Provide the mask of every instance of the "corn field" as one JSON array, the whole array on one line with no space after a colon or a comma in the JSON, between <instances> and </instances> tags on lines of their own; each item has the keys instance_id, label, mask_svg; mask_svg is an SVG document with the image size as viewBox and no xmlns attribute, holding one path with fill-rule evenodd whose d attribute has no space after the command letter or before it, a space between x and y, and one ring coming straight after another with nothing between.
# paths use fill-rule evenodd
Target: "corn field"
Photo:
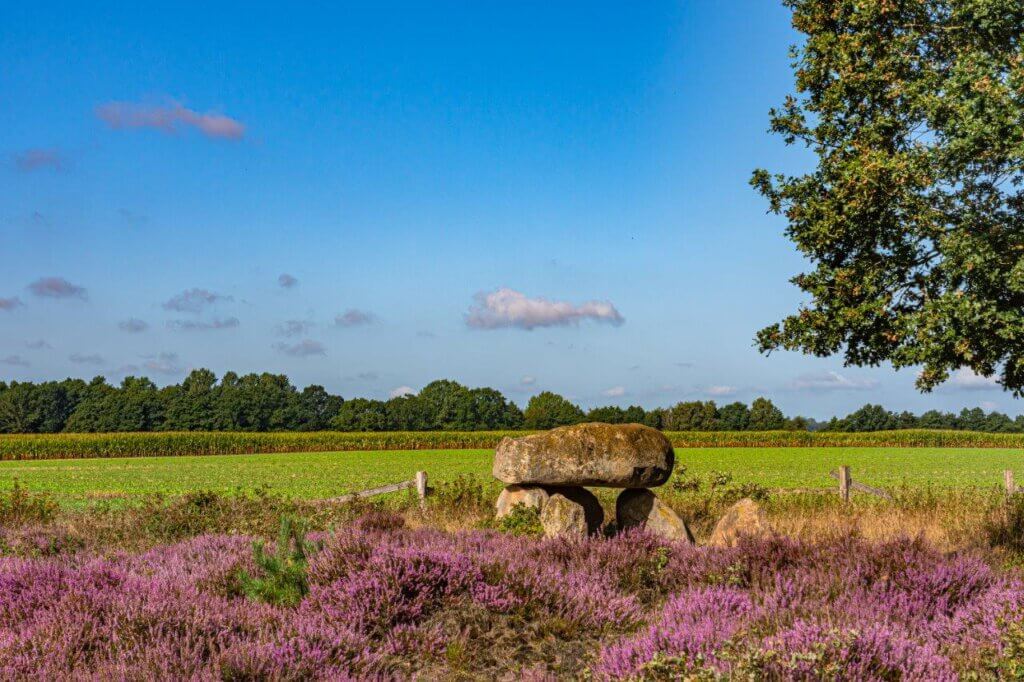
<instances>
[{"instance_id":1,"label":"corn field","mask_svg":"<svg viewBox=\"0 0 1024 682\"><path fill-rule=\"evenodd\" d=\"M231 432L160 432L132 433L0 435L0 460L17 460L270 453L387 450L466 449L491 449L504 437L526 435L527 431L478 431L474 432L292 432L270 433ZM992 447L1005 448L1024 447L1024 434L998 434L945 430L901 430L860 433L772 431L764 432L670 432L666 433L675 447L865 447Z\"/></svg>"}]
</instances>

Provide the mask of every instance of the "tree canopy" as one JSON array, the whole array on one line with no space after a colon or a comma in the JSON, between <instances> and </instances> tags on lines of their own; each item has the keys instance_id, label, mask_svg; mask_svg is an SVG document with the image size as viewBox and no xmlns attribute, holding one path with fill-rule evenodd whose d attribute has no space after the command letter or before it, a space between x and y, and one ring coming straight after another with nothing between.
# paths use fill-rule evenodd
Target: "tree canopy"
<instances>
[{"instance_id":1,"label":"tree canopy","mask_svg":"<svg viewBox=\"0 0 1024 682\"><path fill-rule=\"evenodd\" d=\"M544 429L587 421L614 423L641 423L664 430L738 431L799 430L873 431L887 429L929 428L1024 433L1024 416L1013 417L976 408L963 410L958 415L931 410L918 417L908 412L893 413L878 405L866 405L844 418L834 418L824 424L799 416L788 417L769 399L760 397L749 405L737 401L720 407L713 401L681 401L669 407L646 409L640 406L596 406L585 414L578 405L556 393L545 391L531 398L525 412L492 387L469 388L451 380L438 380L427 385L418 393L380 400L356 397L346 400L316 384L298 390L285 375L227 373L219 380L211 370L195 369L180 383L159 387L148 378L128 377L115 387L99 376L88 382L78 379L37 383L0 381L0 433L114 432L133 431L388 431Z\"/></svg>"},{"instance_id":2,"label":"tree canopy","mask_svg":"<svg viewBox=\"0 0 1024 682\"><path fill-rule=\"evenodd\" d=\"M814 269L791 280L811 298L795 313L757 333L762 352L783 348L824 356L842 353L848 365L875 365L887 361L897 368L921 366L916 385L926 392L947 379L952 371L964 367L983 376L996 376L1002 387L1024 396L1024 4L1017 0L785 0L795 27L806 39L792 50L796 93L770 113L770 129L790 144L803 143L818 157L815 169L803 175L785 175L756 169L750 182L768 199L770 210L788 219L787 234Z\"/></svg>"}]
</instances>

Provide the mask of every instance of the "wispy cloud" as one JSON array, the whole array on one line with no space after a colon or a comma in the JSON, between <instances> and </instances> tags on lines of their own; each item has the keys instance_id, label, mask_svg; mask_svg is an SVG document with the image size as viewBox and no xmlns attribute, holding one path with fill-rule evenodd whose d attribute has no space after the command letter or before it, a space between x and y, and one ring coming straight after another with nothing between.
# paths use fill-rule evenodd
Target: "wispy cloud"
<instances>
[{"instance_id":1,"label":"wispy cloud","mask_svg":"<svg viewBox=\"0 0 1024 682\"><path fill-rule=\"evenodd\" d=\"M389 394L389 398L395 398L410 395L415 395L416 391L412 388L408 386L404 385L394 388Z\"/></svg>"},{"instance_id":2,"label":"wispy cloud","mask_svg":"<svg viewBox=\"0 0 1024 682\"><path fill-rule=\"evenodd\" d=\"M313 323L305 320L287 320L275 326L275 333L280 336L289 337L299 336L303 335L313 327Z\"/></svg>"},{"instance_id":3,"label":"wispy cloud","mask_svg":"<svg viewBox=\"0 0 1024 682\"><path fill-rule=\"evenodd\" d=\"M283 288L290 289L298 285L299 282L297 278L287 273L282 273L278 278L278 282L279 286Z\"/></svg>"},{"instance_id":4,"label":"wispy cloud","mask_svg":"<svg viewBox=\"0 0 1024 682\"><path fill-rule=\"evenodd\" d=\"M57 149L49 148L31 148L18 153L14 156L14 162L17 169L23 172L30 172L40 170L51 170L58 171L63 170L64 166L62 155Z\"/></svg>"},{"instance_id":5,"label":"wispy cloud","mask_svg":"<svg viewBox=\"0 0 1024 682\"><path fill-rule=\"evenodd\" d=\"M705 393L710 396L721 397L734 395L738 391L737 387L725 385L712 385L705 388Z\"/></svg>"},{"instance_id":6,"label":"wispy cloud","mask_svg":"<svg viewBox=\"0 0 1024 682\"><path fill-rule=\"evenodd\" d=\"M432 339L436 338L436 334L430 331L422 330L415 333L418 338Z\"/></svg>"},{"instance_id":7,"label":"wispy cloud","mask_svg":"<svg viewBox=\"0 0 1024 682\"><path fill-rule=\"evenodd\" d=\"M183 373L184 369L179 362L179 357L176 353L170 352L163 352L153 355L143 356L145 360L143 364L143 368L151 372L167 375L179 375Z\"/></svg>"},{"instance_id":8,"label":"wispy cloud","mask_svg":"<svg viewBox=\"0 0 1024 682\"><path fill-rule=\"evenodd\" d=\"M31 366L29 362L20 356L16 355L9 355L0 360L0 363L11 366L15 366L26 367Z\"/></svg>"},{"instance_id":9,"label":"wispy cloud","mask_svg":"<svg viewBox=\"0 0 1024 682\"><path fill-rule=\"evenodd\" d=\"M135 212L125 208L120 208L117 213L125 223L130 227L135 228L143 226L148 220L146 216Z\"/></svg>"},{"instance_id":10,"label":"wispy cloud","mask_svg":"<svg viewBox=\"0 0 1024 682\"><path fill-rule=\"evenodd\" d=\"M978 374L967 368L962 368L955 371L948 382L949 386L954 389L967 391L988 390L997 390L1001 389L995 376L987 377Z\"/></svg>"},{"instance_id":11,"label":"wispy cloud","mask_svg":"<svg viewBox=\"0 0 1024 682\"><path fill-rule=\"evenodd\" d=\"M103 364L104 360L99 354L88 354L74 353L69 356L70 361L77 364L87 364L98 365Z\"/></svg>"},{"instance_id":12,"label":"wispy cloud","mask_svg":"<svg viewBox=\"0 0 1024 682\"><path fill-rule=\"evenodd\" d=\"M321 356L326 355L326 349L322 343L309 339L305 339L297 343L293 344L279 343L273 345L275 349L289 356L298 357Z\"/></svg>"},{"instance_id":13,"label":"wispy cloud","mask_svg":"<svg viewBox=\"0 0 1024 682\"><path fill-rule=\"evenodd\" d=\"M146 331L149 327L148 323L140 319L134 318L129 318L118 323L119 330L129 333L138 333Z\"/></svg>"},{"instance_id":14,"label":"wispy cloud","mask_svg":"<svg viewBox=\"0 0 1024 682\"><path fill-rule=\"evenodd\" d=\"M609 301L590 301L577 305L566 302L552 301L542 298L531 298L517 291L507 288L502 288L489 293L480 292L474 296L476 302L465 315L465 323L472 328L486 330L511 327L529 330L539 327L547 327L575 325L584 319L611 324L618 327L625 319Z\"/></svg>"},{"instance_id":15,"label":"wispy cloud","mask_svg":"<svg viewBox=\"0 0 1024 682\"><path fill-rule=\"evenodd\" d=\"M624 386L615 386L605 390L601 392L601 395L607 397L621 397L626 394L626 390Z\"/></svg>"},{"instance_id":16,"label":"wispy cloud","mask_svg":"<svg viewBox=\"0 0 1024 682\"><path fill-rule=\"evenodd\" d=\"M523 376L520 380L520 385L526 386L530 386L536 384L536 378L532 376Z\"/></svg>"},{"instance_id":17,"label":"wispy cloud","mask_svg":"<svg viewBox=\"0 0 1024 682\"><path fill-rule=\"evenodd\" d=\"M207 331L228 329L240 327L240 323L238 319L234 317L228 317L226 318L218 318L208 321L186 320L174 320L168 321L167 326L169 329L179 331Z\"/></svg>"},{"instance_id":18,"label":"wispy cloud","mask_svg":"<svg viewBox=\"0 0 1024 682\"><path fill-rule=\"evenodd\" d=\"M0 297L0 311L11 311L23 305L22 301L17 297L6 298Z\"/></svg>"},{"instance_id":19,"label":"wispy cloud","mask_svg":"<svg viewBox=\"0 0 1024 682\"><path fill-rule=\"evenodd\" d=\"M61 299L78 298L76 299L86 300L88 296L85 288L73 284L61 277L43 277L31 283L28 288L37 297Z\"/></svg>"},{"instance_id":20,"label":"wispy cloud","mask_svg":"<svg viewBox=\"0 0 1024 682\"><path fill-rule=\"evenodd\" d=\"M25 343L25 346L27 349L34 350L51 349L52 347L48 342L42 339L31 341Z\"/></svg>"},{"instance_id":21,"label":"wispy cloud","mask_svg":"<svg viewBox=\"0 0 1024 682\"><path fill-rule=\"evenodd\" d=\"M834 391L869 390L877 388L879 381L871 379L861 379L849 378L834 371L804 374L791 381L789 387L795 390L817 392Z\"/></svg>"},{"instance_id":22,"label":"wispy cloud","mask_svg":"<svg viewBox=\"0 0 1024 682\"><path fill-rule=\"evenodd\" d=\"M355 309L350 309L341 314L335 316L335 322L336 326L343 327L353 327L367 325L374 323L377 318L372 312Z\"/></svg>"},{"instance_id":23,"label":"wispy cloud","mask_svg":"<svg viewBox=\"0 0 1024 682\"><path fill-rule=\"evenodd\" d=\"M163 309L172 311L198 313L205 308L220 301L232 301L233 297L219 294L205 289L193 288L184 291L174 296L162 304Z\"/></svg>"},{"instance_id":24,"label":"wispy cloud","mask_svg":"<svg viewBox=\"0 0 1024 682\"><path fill-rule=\"evenodd\" d=\"M41 212L35 209L30 215L27 220L27 225L33 229L43 229L51 226L51 220Z\"/></svg>"},{"instance_id":25,"label":"wispy cloud","mask_svg":"<svg viewBox=\"0 0 1024 682\"><path fill-rule=\"evenodd\" d=\"M236 140L242 138L245 133L245 126L237 120L221 114L211 112L201 113L174 102L161 106L155 106L124 102L110 102L96 107L96 115L112 129L155 129L168 134L174 134L184 127L194 128L207 137Z\"/></svg>"}]
</instances>

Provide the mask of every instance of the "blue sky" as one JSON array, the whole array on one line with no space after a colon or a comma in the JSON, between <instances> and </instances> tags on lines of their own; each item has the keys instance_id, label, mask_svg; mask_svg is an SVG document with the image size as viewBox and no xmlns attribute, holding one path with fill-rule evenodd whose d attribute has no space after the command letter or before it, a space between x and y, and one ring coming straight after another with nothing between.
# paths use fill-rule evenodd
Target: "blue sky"
<instances>
[{"instance_id":1,"label":"blue sky","mask_svg":"<svg viewBox=\"0 0 1024 682\"><path fill-rule=\"evenodd\" d=\"M0 378L18 380L144 374L161 383L177 381L192 367L288 373L297 384L319 383L346 396L382 396L441 377L498 388L521 404L539 390L556 390L583 404L664 405L685 399L746 400L767 394L788 412L824 418L870 401L917 411L979 405L1018 414L1018 403L986 381L964 374L929 396L915 392L913 372L842 367L841 360L755 352L755 330L793 310L802 298L788 281L804 264L747 181L754 167L799 172L813 160L766 133L767 111L792 89L786 47L796 40L784 9L772 1L729 3L303 3L300 7L151 4L115 7L38 3L4 4L0 21Z\"/></svg>"}]
</instances>

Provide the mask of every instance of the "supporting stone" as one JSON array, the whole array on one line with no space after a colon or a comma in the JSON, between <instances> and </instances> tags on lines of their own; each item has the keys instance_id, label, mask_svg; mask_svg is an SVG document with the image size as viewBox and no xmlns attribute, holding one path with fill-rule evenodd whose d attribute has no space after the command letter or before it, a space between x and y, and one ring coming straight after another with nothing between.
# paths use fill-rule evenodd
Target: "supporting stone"
<instances>
[{"instance_id":1,"label":"supporting stone","mask_svg":"<svg viewBox=\"0 0 1024 682\"><path fill-rule=\"evenodd\" d=\"M658 499L653 492L645 488L633 488L622 491L616 501L616 518L619 529L641 527L652 533L667 539L694 543L694 538L685 522L669 507Z\"/></svg>"},{"instance_id":2,"label":"supporting stone","mask_svg":"<svg viewBox=\"0 0 1024 682\"><path fill-rule=\"evenodd\" d=\"M592 492L584 488L575 486L559 486L555 487L544 487L548 494L553 495L558 494L583 507L588 534L598 533L604 522L604 512L599 500Z\"/></svg>"},{"instance_id":3,"label":"supporting stone","mask_svg":"<svg viewBox=\"0 0 1024 682\"><path fill-rule=\"evenodd\" d=\"M500 519L509 514L516 505L521 504L529 508L534 508L541 512L550 495L544 488L533 486L522 486L512 485L506 487L500 494L496 503L496 518Z\"/></svg>"},{"instance_id":4,"label":"supporting stone","mask_svg":"<svg viewBox=\"0 0 1024 682\"><path fill-rule=\"evenodd\" d=\"M541 512L540 521L546 537L587 537L588 529L583 506L560 494L554 494L548 499Z\"/></svg>"}]
</instances>

